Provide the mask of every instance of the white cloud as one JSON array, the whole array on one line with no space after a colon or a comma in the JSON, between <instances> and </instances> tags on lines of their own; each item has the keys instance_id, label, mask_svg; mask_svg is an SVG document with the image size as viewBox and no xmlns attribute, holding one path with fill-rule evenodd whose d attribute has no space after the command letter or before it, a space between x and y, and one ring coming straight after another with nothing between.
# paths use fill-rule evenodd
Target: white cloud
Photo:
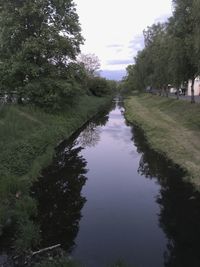
<instances>
[{"instance_id":1,"label":"white cloud","mask_svg":"<svg viewBox=\"0 0 200 267\"><path fill-rule=\"evenodd\" d=\"M165 18L171 15L171 0L138 0L140 1L132 0L124 0L123 2L114 0L74 0L77 5L77 12L79 16L83 35L86 40L82 50L83 53L95 53L99 58L103 69L124 69L126 65L115 65L109 66L108 62L115 60L121 61L125 59L130 60L136 55L136 52L142 48L141 43L137 38L141 37L143 31L146 27L152 25L157 20L161 21ZM131 42L135 39L135 43Z\"/></svg>"},{"instance_id":2,"label":"white cloud","mask_svg":"<svg viewBox=\"0 0 200 267\"><path fill-rule=\"evenodd\" d=\"M132 60L128 59L123 59L125 60L111 60L107 61L107 64L110 65L122 65L133 64L133 60L131 59Z\"/></svg>"}]
</instances>

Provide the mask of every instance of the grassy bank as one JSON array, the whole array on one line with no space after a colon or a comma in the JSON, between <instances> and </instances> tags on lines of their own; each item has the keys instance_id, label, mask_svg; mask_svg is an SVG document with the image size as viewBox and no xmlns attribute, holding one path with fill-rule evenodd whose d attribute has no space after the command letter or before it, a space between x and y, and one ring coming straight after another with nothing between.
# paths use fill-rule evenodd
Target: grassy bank
<instances>
[{"instance_id":1,"label":"grassy bank","mask_svg":"<svg viewBox=\"0 0 200 267\"><path fill-rule=\"evenodd\" d=\"M129 122L139 125L144 131L147 139L151 147L157 151L165 155L175 163L176 163L188 172L187 178L200 190L200 111L200 104L190 104L189 102L151 95L139 95L131 97L125 101L126 117Z\"/></svg>"},{"instance_id":2,"label":"grassy bank","mask_svg":"<svg viewBox=\"0 0 200 267\"><path fill-rule=\"evenodd\" d=\"M46 113L41 110L32 107L22 106L2 106L0 112L0 150L1 148L0 158L0 235L3 235L6 229L10 227L15 228L15 237L14 246L18 253L26 252L32 248L38 246L39 242L39 227L33 223L33 219L37 212L37 204L30 198L29 193L30 187L33 181L38 177L40 170L44 167L51 161L55 146L62 140L68 137L101 109L111 100L108 98L101 98L90 96L83 96L78 102L61 113L53 114Z\"/></svg>"},{"instance_id":3,"label":"grassy bank","mask_svg":"<svg viewBox=\"0 0 200 267\"><path fill-rule=\"evenodd\" d=\"M39 263L34 265L34 267L87 267L86 265L79 263L72 261L74 260L69 260L65 257L60 257L60 258L52 260L45 260ZM107 267L136 267L132 265L131 266L126 264L126 263L120 260L118 260L112 264L108 264L104 266Z\"/></svg>"},{"instance_id":4,"label":"grassy bank","mask_svg":"<svg viewBox=\"0 0 200 267\"><path fill-rule=\"evenodd\" d=\"M41 263L34 265L34 267L88 267L84 265L83 265L79 263L79 264L72 261L68 261L64 258L61 258L55 261L51 261L53 260L49 261L47 260ZM113 265L107 265L107 267L135 267L133 266L129 266L124 263L120 261L116 261L118 262L111 264Z\"/></svg>"}]
</instances>

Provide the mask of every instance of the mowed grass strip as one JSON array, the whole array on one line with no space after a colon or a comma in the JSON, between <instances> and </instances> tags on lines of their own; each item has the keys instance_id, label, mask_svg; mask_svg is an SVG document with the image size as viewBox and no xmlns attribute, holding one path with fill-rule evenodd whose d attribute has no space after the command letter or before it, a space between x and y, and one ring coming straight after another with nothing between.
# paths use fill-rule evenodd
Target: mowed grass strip
<instances>
[{"instance_id":1,"label":"mowed grass strip","mask_svg":"<svg viewBox=\"0 0 200 267\"><path fill-rule=\"evenodd\" d=\"M129 122L139 125L144 131L148 142L153 149L165 155L175 163L176 163L186 170L188 174L187 178L200 190L200 104L191 104L189 102L151 95L144 95L139 95L131 97L125 101L126 117Z\"/></svg>"}]
</instances>

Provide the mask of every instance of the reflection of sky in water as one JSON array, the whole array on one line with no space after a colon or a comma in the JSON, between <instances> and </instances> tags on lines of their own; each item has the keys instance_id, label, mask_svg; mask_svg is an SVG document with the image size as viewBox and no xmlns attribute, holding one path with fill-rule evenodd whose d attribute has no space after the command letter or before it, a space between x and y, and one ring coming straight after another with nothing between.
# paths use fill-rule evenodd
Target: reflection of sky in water
<instances>
[{"instance_id":1,"label":"reflection of sky in water","mask_svg":"<svg viewBox=\"0 0 200 267\"><path fill-rule=\"evenodd\" d=\"M130 146L130 143L132 136L130 127L127 127L127 126L120 110L120 109L116 108L118 109L113 110L110 114L108 122L102 129L102 133L104 140L105 143L106 141L109 146L113 142L117 142L117 144L121 150L125 150L129 152L133 157L138 157L137 151L135 146Z\"/></svg>"},{"instance_id":2,"label":"reflection of sky in water","mask_svg":"<svg viewBox=\"0 0 200 267\"><path fill-rule=\"evenodd\" d=\"M108 132L108 134L110 134L112 138L123 139L123 141L127 142L130 141L130 129L125 126L127 125L121 125L121 119L120 115L116 116L112 116L112 114L107 124L102 130Z\"/></svg>"},{"instance_id":3,"label":"reflection of sky in water","mask_svg":"<svg viewBox=\"0 0 200 267\"><path fill-rule=\"evenodd\" d=\"M137 153L137 149L131 140L132 136L131 127L127 126L121 111L118 107L110 112L106 125L100 128L100 138L94 147L88 146L83 149L81 153L88 163L87 166L89 170L87 175L88 179L86 185L82 191L87 200L82 212L83 217L80 223L80 230L76 241L77 247L73 255L84 262L87 267L101 267L120 258L126 259L129 263L133 263L137 266L152 267L163 267L163 256L165 245L166 244L164 234L158 226L158 218L159 206L155 203L155 199L159 191L160 186L153 180L149 180L138 174L138 169L141 155Z\"/></svg>"}]
</instances>

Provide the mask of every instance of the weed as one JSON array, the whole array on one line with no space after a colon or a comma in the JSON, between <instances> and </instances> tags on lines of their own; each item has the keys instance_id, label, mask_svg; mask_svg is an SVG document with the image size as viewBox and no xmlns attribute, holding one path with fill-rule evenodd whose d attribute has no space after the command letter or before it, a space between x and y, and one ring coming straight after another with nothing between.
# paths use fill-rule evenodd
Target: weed
<instances>
[{"instance_id":1,"label":"weed","mask_svg":"<svg viewBox=\"0 0 200 267\"><path fill-rule=\"evenodd\" d=\"M79 267L81 266L76 263L64 257L63 257L59 259L53 259L51 258L47 260L45 260L41 263L34 265L34 267Z\"/></svg>"}]
</instances>

